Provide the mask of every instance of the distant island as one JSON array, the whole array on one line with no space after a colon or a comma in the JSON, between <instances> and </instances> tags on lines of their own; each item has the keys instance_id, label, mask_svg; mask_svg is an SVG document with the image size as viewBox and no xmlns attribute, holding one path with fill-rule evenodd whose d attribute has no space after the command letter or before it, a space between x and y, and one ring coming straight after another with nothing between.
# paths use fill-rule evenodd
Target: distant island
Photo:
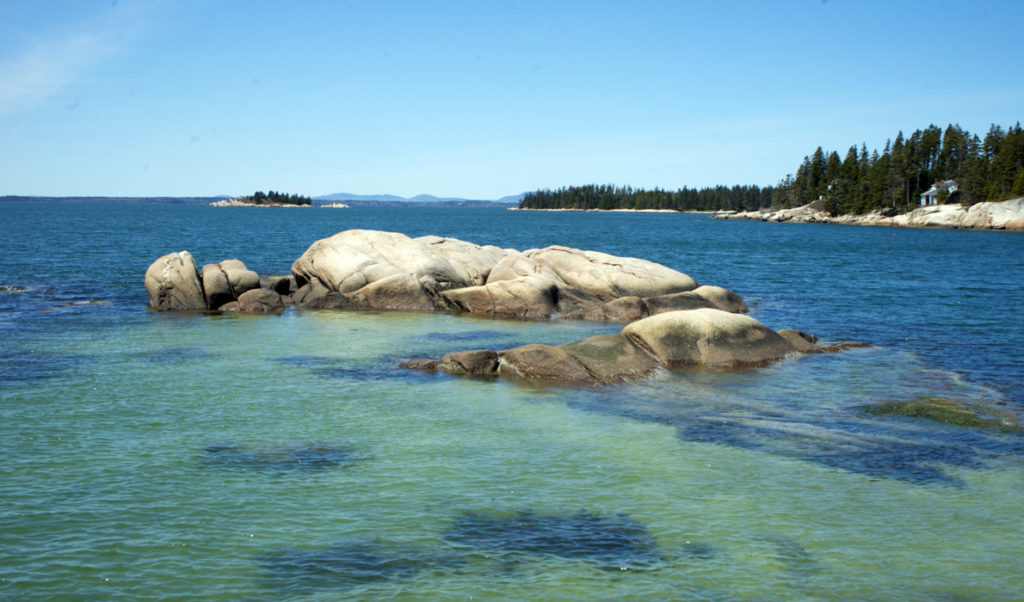
<instances>
[{"instance_id":1,"label":"distant island","mask_svg":"<svg viewBox=\"0 0 1024 602\"><path fill-rule=\"evenodd\" d=\"M798 166L794 174L788 174L774 186L720 186L698 189L682 188L675 191L658 189L649 190L607 185L573 186L527 193L518 206L523 209L726 211L745 212L794 209L820 200L822 211L831 216L865 214L875 211L885 211L897 214L907 213L923 205L960 204L966 207L985 201L999 201L1024 196L1024 132L1019 123L1006 129L993 124L983 139L955 125L948 125L944 131L933 124L906 137L900 131L894 140L888 140L882 152L868 150L865 144L851 146L842 160L836 151L828 152L819 147Z\"/></svg>"},{"instance_id":2,"label":"distant island","mask_svg":"<svg viewBox=\"0 0 1024 602\"><path fill-rule=\"evenodd\" d=\"M251 195L216 201L209 205L217 207L312 207L312 198L294 194L281 193L272 190L268 192L258 191Z\"/></svg>"}]
</instances>

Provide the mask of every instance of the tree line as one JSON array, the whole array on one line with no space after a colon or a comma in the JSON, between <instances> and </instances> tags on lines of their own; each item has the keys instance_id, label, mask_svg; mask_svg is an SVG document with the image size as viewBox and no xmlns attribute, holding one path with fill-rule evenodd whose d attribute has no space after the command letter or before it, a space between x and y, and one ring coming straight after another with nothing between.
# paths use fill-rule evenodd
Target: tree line
<instances>
[{"instance_id":1,"label":"tree line","mask_svg":"<svg viewBox=\"0 0 1024 602\"><path fill-rule=\"evenodd\" d=\"M614 209L691 211L750 210L771 205L772 188L753 186L721 186L698 189L684 188L674 191L657 188L649 190L609 185L567 186L556 190L548 189L527 193L519 204L520 208L541 209L608 210Z\"/></svg>"},{"instance_id":2,"label":"tree line","mask_svg":"<svg viewBox=\"0 0 1024 602\"><path fill-rule=\"evenodd\" d=\"M526 194L520 204L521 209L667 209L681 211L753 210L771 208L791 208L820 200L825 210L833 214L863 213L880 209L908 210L917 205L920 195L937 182L954 180L959 188L950 195L941 195L940 200L968 205L987 200L1001 200L1024 195L1024 132L1019 123L1006 129L993 124L983 139L954 124L943 130L933 124L906 137L900 131L894 139L887 140L882 152L868 150L865 144L851 146L842 159L836 151L826 151L819 147L798 166L795 175L789 174L775 186L719 186L699 189L683 188L675 191L635 189L629 186L589 185L540 190Z\"/></svg>"},{"instance_id":3,"label":"tree line","mask_svg":"<svg viewBox=\"0 0 1024 602\"><path fill-rule=\"evenodd\" d=\"M240 201L256 204L278 204L301 205L312 205L312 198L295 194L288 194L271 190L267 192L258 191L251 195L239 198Z\"/></svg>"}]
</instances>

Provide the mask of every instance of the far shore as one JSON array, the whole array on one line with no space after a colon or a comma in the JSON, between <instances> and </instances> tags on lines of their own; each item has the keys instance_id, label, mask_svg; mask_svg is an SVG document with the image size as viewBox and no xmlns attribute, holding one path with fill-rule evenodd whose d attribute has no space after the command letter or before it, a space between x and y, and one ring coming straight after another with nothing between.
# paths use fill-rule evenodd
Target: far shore
<instances>
[{"instance_id":1,"label":"far shore","mask_svg":"<svg viewBox=\"0 0 1024 602\"><path fill-rule=\"evenodd\" d=\"M679 214L715 214L720 212L714 211L702 211L694 210L680 211L669 209L587 209L565 208L527 208L511 207L507 210L514 211L537 211L560 212L589 212L612 213L656 213Z\"/></svg>"}]
</instances>

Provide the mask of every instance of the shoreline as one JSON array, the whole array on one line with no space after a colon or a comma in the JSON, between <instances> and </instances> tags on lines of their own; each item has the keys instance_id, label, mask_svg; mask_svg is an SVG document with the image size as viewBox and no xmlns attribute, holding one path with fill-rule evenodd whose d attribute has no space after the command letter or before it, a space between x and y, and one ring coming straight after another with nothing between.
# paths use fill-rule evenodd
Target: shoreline
<instances>
[{"instance_id":1,"label":"shoreline","mask_svg":"<svg viewBox=\"0 0 1024 602\"><path fill-rule=\"evenodd\" d=\"M981 202L966 208L960 205L936 205L920 207L904 214L887 215L881 211L875 211L865 214L851 214L832 216L821 210L818 202L790 209L774 210L769 209L744 212L729 211L715 213L710 219L732 219L771 222L816 223L847 225L913 228L933 228L950 229L1024 231L1024 197L1009 200Z\"/></svg>"}]
</instances>

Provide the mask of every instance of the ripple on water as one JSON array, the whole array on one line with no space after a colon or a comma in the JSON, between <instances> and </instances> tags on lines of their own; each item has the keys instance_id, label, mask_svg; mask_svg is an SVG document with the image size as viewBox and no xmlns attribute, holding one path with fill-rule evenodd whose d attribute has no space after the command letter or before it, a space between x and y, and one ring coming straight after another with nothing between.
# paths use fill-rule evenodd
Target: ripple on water
<instances>
[{"instance_id":1,"label":"ripple on water","mask_svg":"<svg viewBox=\"0 0 1024 602\"><path fill-rule=\"evenodd\" d=\"M439 374L399 368L399 364L404 360L409 358L396 355L388 355L376 358L369 362L318 356L294 356L273 358L273 361L286 365L306 367L314 374L324 378L345 380L359 382L375 382L393 380L415 383L435 380L444 376Z\"/></svg>"},{"instance_id":2,"label":"ripple on water","mask_svg":"<svg viewBox=\"0 0 1024 602\"><path fill-rule=\"evenodd\" d=\"M91 358L86 354L41 352L28 350L19 352L0 352L0 381L30 381L58 376L73 367Z\"/></svg>"}]
</instances>

